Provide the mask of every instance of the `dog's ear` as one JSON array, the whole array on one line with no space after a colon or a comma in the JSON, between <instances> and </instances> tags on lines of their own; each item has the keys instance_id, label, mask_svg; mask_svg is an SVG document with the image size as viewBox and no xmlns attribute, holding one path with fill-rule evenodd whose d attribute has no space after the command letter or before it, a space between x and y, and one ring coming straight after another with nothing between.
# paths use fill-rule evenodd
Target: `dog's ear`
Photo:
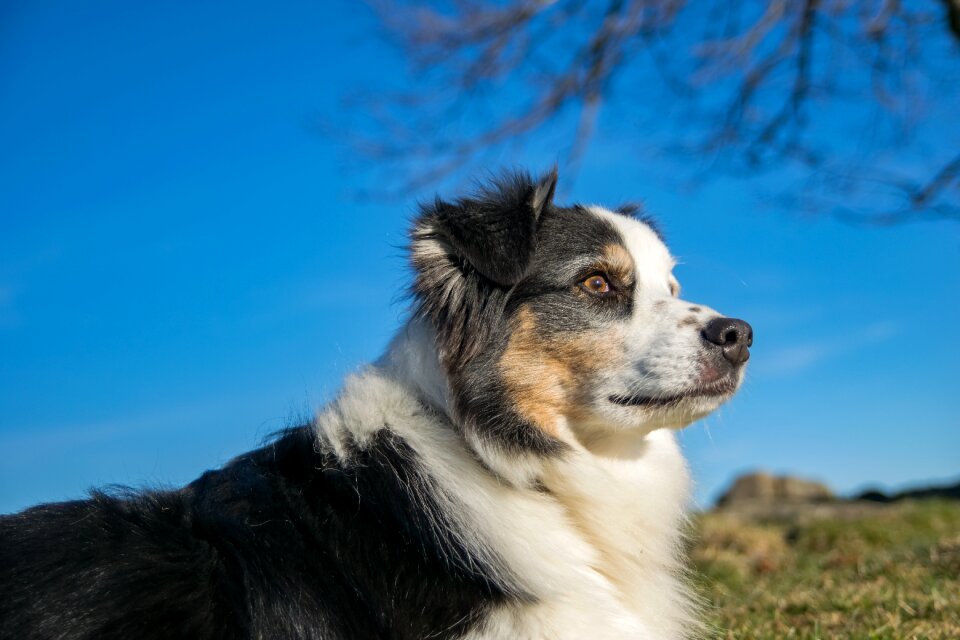
<instances>
[{"instance_id":1,"label":"dog's ear","mask_svg":"<svg viewBox=\"0 0 960 640\"><path fill-rule=\"evenodd\" d=\"M536 249L538 222L544 210L551 205L557 182L557 171L555 169L536 182L524 173L509 174L480 189L475 196L450 203L438 199L433 206L424 210L420 222L429 226L436 239L445 244L457 259L494 283L504 286L512 286L522 279Z\"/></svg>"},{"instance_id":2,"label":"dog's ear","mask_svg":"<svg viewBox=\"0 0 960 640\"><path fill-rule=\"evenodd\" d=\"M524 173L507 174L480 189L474 196L451 202L439 200L422 207L411 232L411 259L416 275L412 292L417 302L417 314L429 318L438 332L442 354L448 363L462 363L477 352L491 329L498 324L510 288L523 278L536 251L538 226L543 213L551 206L558 175L555 170L537 181Z\"/></svg>"}]
</instances>

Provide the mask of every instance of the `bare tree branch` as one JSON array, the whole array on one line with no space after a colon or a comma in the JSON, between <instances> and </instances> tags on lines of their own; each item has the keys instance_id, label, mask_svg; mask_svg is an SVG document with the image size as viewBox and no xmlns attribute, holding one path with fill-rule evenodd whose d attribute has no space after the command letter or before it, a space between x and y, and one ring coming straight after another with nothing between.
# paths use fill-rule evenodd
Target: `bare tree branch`
<instances>
[{"instance_id":1,"label":"bare tree branch","mask_svg":"<svg viewBox=\"0 0 960 640\"><path fill-rule=\"evenodd\" d=\"M914 192L911 198L914 208L921 208L934 200L952 186L955 190L959 186L958 177L960 177L960 153L941 168L928 182Z\"/></svg>"},{"instance_id":2,"label":"bare tree branch","mask_svg":"<svg viewBox=\"0 0 960 640\"><path fill-rule=\"evenodd\" d=\"M954 38L960 41L960 0L941 0L945 6L947 14L947 20L948 27L952 33Z\"/></svg>"},{"instance_id":3,"label":"bare tree branch","mask_svg":"<svg viewBox=\"0 0 960 640\"><path fill-rule=\"evenodd\" d=\"M867 202L874 178L891 172L864 163L879 151L911 144L911 132L934 84L953 99L960 98L960 76L954 84L924 66L928 52L938 45L956 60L960 38L960 0L940 0L946 12L938 16L933 7L896 0L674 0L451 0L441 3L375 0L374 5L426 91L366 98L364 113L374 122L364 137L351 130L350 142L382 166L401 173L398 191L417 190L458 172L499 149L527 143L554 127L568 132L564 162L575 166L586 150L606 105L623 94L619 78L653 77L690 109L684 117L680 147L707 161L711 168L744 166L748 173L783 166L817 168L816 175L848 165L841 178L817 180L818 188L845 192L844 208L824 204L824 210L848 209L856 191ZM899 180L889 184L901 204L867 213L882 221L958 211L958 159L932 166L927 180ZM841 156L824 139L823 105L842 101L880 107L877 122L897 137L873 142L873 148ZM869 181L853 179L854 175L873 175ZM923 156L934 164L939 154Z\"/></svg>"}]
</instances>

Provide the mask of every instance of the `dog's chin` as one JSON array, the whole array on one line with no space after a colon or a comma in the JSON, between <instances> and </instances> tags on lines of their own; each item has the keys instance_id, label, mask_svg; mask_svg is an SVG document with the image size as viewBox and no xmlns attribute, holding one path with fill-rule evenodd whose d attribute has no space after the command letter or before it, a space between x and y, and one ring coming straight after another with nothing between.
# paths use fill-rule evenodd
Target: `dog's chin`
<instances>
[{"instance_id":1,"label":"dog's chin","mask_svg":"<svg viewBox=\"0 0 960 640\"><path fill-rule=\"evenodd\" d=\"M677 392L664 392L658 393L640 392L633 394L613 394L607 397L607 402L621 414L627 413L627 420L645 431L660 428L682 428L712 412L735 394L739 386L739 377L729 377L707 385L702 385Z\"/></svg>"},{"instance_id":2,"label":"dog's chin","mask_svg":"<svg viewBox=\"0 0 960 640\"><path fill-rule=\"evenodd\" d=\"M718 381L674 392L664 391L653 393L646 391L641 391L631 394L613 394L608 397L609 402L622 406L649 409L671 409L710 400L721 402L729 398L736 392L739 381L732 377L726 377Z\"/></svg>"}]
</instances>

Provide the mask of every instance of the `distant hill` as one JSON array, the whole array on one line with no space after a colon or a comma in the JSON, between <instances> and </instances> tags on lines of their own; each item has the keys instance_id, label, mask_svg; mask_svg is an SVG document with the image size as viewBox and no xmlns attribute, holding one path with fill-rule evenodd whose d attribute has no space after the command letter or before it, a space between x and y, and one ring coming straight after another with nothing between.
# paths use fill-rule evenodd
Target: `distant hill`
<instances>
[{"instance_id":1,"label":"distant hill","mask_svg":"<svg viewBox=\"0 0 960 640\"><path fill-rule=\"evenodd\" d=\"M862 492L852 499L872 502L889 503L907 499L947 499L960 500L960 482L951 485L928 487L889 494L879 490L873 489Z\"/></svg>"},{"instance_id":2,"label":"distant hill","mask_svg":"<svg viewBox=\"0 0 960 640\"><path fill-rule=\"evenodd\" d=\"M960 500L960 483L940 486L931 486L892 493L887 493L878 489L869 489L851 497L839 497L826 485L818 481L787 475L778 476L762 472L752 472L738 476L716 502L717 509L757 511L784 509L792 510L808 505L846 504L859 502L884 504L907 500L941 499Z\"/></svg>"}]
</instances>

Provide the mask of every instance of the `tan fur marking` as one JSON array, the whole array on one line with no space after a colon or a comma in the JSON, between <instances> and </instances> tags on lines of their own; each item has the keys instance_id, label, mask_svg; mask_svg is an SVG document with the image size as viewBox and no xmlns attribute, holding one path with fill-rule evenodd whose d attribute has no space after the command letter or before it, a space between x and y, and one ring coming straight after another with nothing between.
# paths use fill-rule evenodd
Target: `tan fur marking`
<instances>
[{"instance_id":1,"label":"tan fur marking","mask_svg":"<svg viewBox=\"0 0 960 640\"><path fill-rule=\"evenodd\" d=\"M547 339L538 328L534 314L529 307L522 307L518 313L516 324L499 365L508 392L518 413L543 431L555 437L559 436L558 426L562 417L577 417L583 415L583 406L586 402L590 374L616 361L621 355L615 347L616 342L601 334L593 335L586 332L561 339Z\"/></svg>"},{"instance_id":2,"label":"tan fur marking","mask_svg":"<svg viewBox=\"0 0 960 640\"><path fill-rule=\"evenodd\" d=\"M692 316L688 316L679 322L677 326L678 328L682 328L688 326L698 325L699 321L696 317Z\"/></svg>"},{"instance_id":3,"label":"tan fur marking","mask_svg":"<svg viewBox=\"0 0 960 640\"><path fill-rule=\"evenodd\" d=\"M635 264L632 256L624 246L616 243L612 243L604 246L603 257L604 266L609 275L622 285L633 285L635 278Z\"/></svg>"}]
</instances>

